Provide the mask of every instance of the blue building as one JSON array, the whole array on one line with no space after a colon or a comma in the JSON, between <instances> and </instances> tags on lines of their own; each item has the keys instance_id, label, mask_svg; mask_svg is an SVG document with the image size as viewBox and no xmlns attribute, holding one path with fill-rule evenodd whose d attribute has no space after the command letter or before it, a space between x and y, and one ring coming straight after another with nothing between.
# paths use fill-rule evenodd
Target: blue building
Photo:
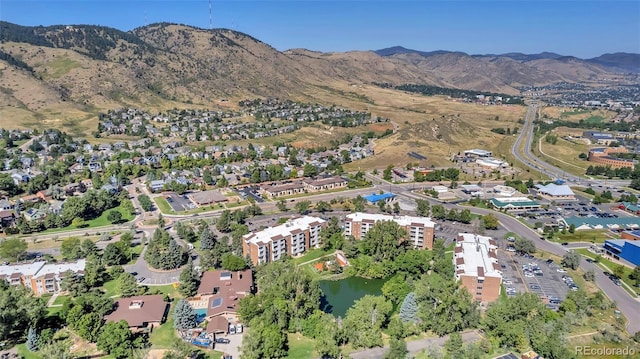
<instances>
[{"instance_id":1,"label":"blue building","mask_svg":"<svg viewBox=\"0 0 640 359\"><path fill-rule=\"evenodd\" d=\"M380 194L374 194L367 196L362 197L371 203L376 203L381 200L386 202L390 202L392 199L396 197L396 195L392 193L384 193Z\"/></svg>"},{"instance_id":2,"label":"blue building","mask_svg":"<svg viewBox=\"0 0 640 359\"><path fill-rule=\"evenodd\" d=\"M604 248L606 252L612 256L617 259L621 258L637 266L640 265L640 241L618 240L606 240L604 244Z\"/></svg>"}]
</instances>

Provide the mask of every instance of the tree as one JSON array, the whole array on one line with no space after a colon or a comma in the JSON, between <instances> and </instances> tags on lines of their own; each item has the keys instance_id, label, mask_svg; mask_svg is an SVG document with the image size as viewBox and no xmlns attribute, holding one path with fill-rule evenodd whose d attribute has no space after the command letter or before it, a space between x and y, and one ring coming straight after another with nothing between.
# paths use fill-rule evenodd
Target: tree
<instances>
[{"instance_id":1,"label":"tree","mask_svg":"<svg viewBox=\"0 0 640 359\"><path fill-rule=\"evenodd\" d=\"M402 253L406 250L406 246L405 242L400 240L407 236L407 232L395 222L391 221L379 221L367 232L364 238L360 241L359 246L361 252L366 255L371 256L375 259L381 261L387 259L392 260Z\"/></svg>"},{"instance_id":2,"label":"tree","mask_svg":"<svg viewBox=\"0 0 640 359\"><path fill-rule=\"evenodd\" d=\"M16 238L12 238L10 239L6 239L0 243L0 257L7 260L12 261L17 261L24 257L26 253L27 248L27 244L24 239Z\"/></svg>"},{"instance_id":3,"label":"tree","mask_svg":"<svg viewBox=\"0 0 640 359\"><path fill-rule=\"evenodd\" d=\"M613 273L616 277L621 278L623 278L625 271L625 266L621 264L619 264L613 268Z\"/></svg>"},{"instance_id":4,"label":"tree","mask_svg":"<svg viewBox=\"0 0 640 359\"><path fill-rule=\"evenodd\" d=\"M219 231L225 233L229 233L231 230L231 225L232 221L231 216L231 212L228 210L224 210L221 214L216 223L216 226Z\"/></svg>"},{"instance_id":5,"label":"tree","mask_svg":"<svg viewBox=\"0 0 640 359\"><path fill-rule=\"evenodd\" d=\"M449 338L445 344L445 349L447 353L447 357L453 359L465 359L465 353L463 345L462 337L461 337L460 333L456 332L451 334Z\"/></svg>"},{"instance_id":6,"label":"tree","mask_svg":"<svg viewBox=\"0 0 640 359\"><path fill-rule=\"evenodd\" d=\"M180 284L177 290L185 297L190 297L196 294L199 284L199 277L193 266L193 265L190 259L188 263L183 270L180 275Z\"/></svg>"},{"instance_id":7,"label":"tree","mask_svg":"<svg viewBox=\"0 0 640 359\"><path fill-rule=\"evenodd\" d=\"M328 211L331 211L332 209L331 205L328 203L324 201L318 201L315 206L315 210L323 214Z\"/></svg>"},{"instance_id":8,"label":"tree","mask_svg":"<svg viewBox=\"0 0 640 359\"><path fill-rule=\"evenodd\" d=\"M276 205L279 211L280 210L282 212L287 212L288 210L288 208L286 204L285 200L282 199L278 201Z\"/></svg>"},{"instance_id":9,"label":"tree","mask_svg":"<svg viewBox=\"0 0 640 359\"><path fill-rule=\"evenodd\" d=\"M295 204L295 208L298 213L302 215L304 215L308 213L311 206L311 202L308 200L302 200L304 201L300 201Z\"/></svg>"},{"instance_id":10,"label":"tree","mask_svg":"<svg viewBox=\"0 0 640 359\"><path fill-rule=\"evenodd\" d=\"M563 266L568 267L574 270L578 268L580 263L581 258L580 254L577 253L572 251L567 251L564 255L562 260L561 263Z\"/></svg>"},{"instance_id":11,"label":"tree","mask_svg":"<svg viewBox=\"0 0 640 359\"><path fill-rule=\"evenodd\" d=\"M392 304L380 296L366 295L355 302L352 307L348 309L343 323L343 327L347 338L354 348L367 347L382 346L381 329L386 322L392 309Z\"/></svg>"},{"instance_id":12,"label":"tree","mask_svg":"<svg viewBox=\"0 0 640 359\"><path fill-rule=\"evenodd\" d=\"M95 243L90 239L86 238L88 239L83 240L81 244L81 248L83 256L84 257L88 256L90 254L97 254L99 250Z\"/></svg>"},{"instance_id":13,"label":"tree","mask_svg":"<svg viewBox=\"0 0 640 359\"><path fill-rule=\"evenodd\" d=\"M39 338L40 337L32 325L31 327L29 327L27 335L26 346L28 350L33 352L38 350Z\"/></svg>"},{"instance_id":14,"label":"tree","mask_svg":"<svg viewBox=\"0 0 640 359\"><path fill-rule=\"evenodd\" d=\"M108 212L107 216L107 220L111 222L112 223L120 223L122 220L122 215L120 211L116 210L112 210Z\"/></svg>"},{"instance_id":15,"label":"tree","mask_svg":"<svg viewBox=\"0 0 640 359\"><path fill-rule=\"evenodd\" d=\"M23 337L30 325L37 329L39 323L45 316L45 304L41 298L35 297L23 287L19 286L11 286L4 279L0 283L0 311L0 340Z\"/></svg>"},{"instance_id":16,"label":"tree","mask_svg":"<svg viewBox=\"0 0 640 359\"><path fill-rule=\"evenodd\" d=\"M216 243L217 239L215 235L210 229L207 224L203 229L200 235L200 249L203 250L209 250L213 249Z\"/></svg>"},{"instance_id":17,"label":"tree","mask_svg":"<svg viewBox=\"0 0 640 359\"><path fill-rule=\"evenodd\" d=\"M416 211L417 211L418 216L428 217L430 213L430 204L427 200L419 199L417 200L416 201L417 207Z\"/></svg>"},{"instance_id":18,"label":"tree","mask_svg":"<svg viewBox=\"0 0 640 359\"><path fill-rule=\"evenodd\" d=\"M78 259L84 257L84 254L82 250L81 243L81 239L73 237L63 240L60 249L61 253L64 259L69 260L73 260Z\"/></svg>"},{"instance_id":19,"label":"tree","mask_svg":"<svg viewBox=\"0 0 640 359\"><path fill-rule=\"evenodd\" d=\"M629 278L635 281L635 285L638 287L640 287L640 266L636 266L632 272L631 274L630 272Z\"/></svg>"},{"instance_id":20,"label":"tree","mask_svg":"<svg viewBox=\"0 0 640 359\"><path fill-rule=\"evenodd\" d=\"M144 288L138 286L136 279L132 274L127 272L122 272L118 277L117 284L117 288L120 293L122 297L130 297L142 294L144 292Z\"/></svg>"},{"instance_id":21,"label":"tree","mask_svg":"<svg viewBox=\"0 0 640 359\"><path fill-rule=\"evenodd\" d=\"M592 270L588 270L590 271L586 271L584 275L584 279L591 282L595 281L595 272Z\"/></svg>"},{"instance_id":22,"label":"tree","mask_svg":"<svg viewBox=\"0 0 640 359\"><path fill-rule=\"evenodd\" d=\"M408 352L406 343L404 339L398 338L391 338L390 343L390 347L389 351L385 355L384 359L399 359L406 358Z\"/></svg>"},{"instance_id":23,"label":"tree","mask_svg":"<svg viewBox=\"0 0 640 359\"><path fill-rule=\"evenodd\" d=\"M517 237L514 243L514 247L518 252L531 254L536 252L536 247L534 242L530 240L525 238Z\"/></svg>"},{"instance_id":24,"label":"tree","mask_svg":"<svg viewBox=\"0 0 640 359\"><path fill-rule=\"evenodd\" d=\"M434 219L438 219L440 220L445 219L446 215L446 210L443 205L438 204L431 207L431 214Z\"/></svg>"},{"instance_id":25,"label":"tree","mask_svg":"<svg viewBox=\"0 0 640 359\"><path fill-rule=\"evenodd\" d=\"M494 214L489 213L489 214L483 216L482 218L485 229L497 229L499 224L498 219Z\"/></svg>"},{"instance_id":26,"label":"tree","mask_svg":"<svg viewBox=\"0 0 640 359\"><path fill-rule=\"evenodd\" d=\"M410 291L404 299L400 308L400 312L399 316L403 323L409 323L417 321L418 317L417 318L418 308L418 304L415 298L415 293Z\"/></svg>"},{"instance_id":27,"label":"tree","mask_svg":"<svg viewBox=\"0 0 640 359\"><path fill-rule=\"evenodd\" d=\"M144 194L142 194L138 196L138 200L142 209L146 212L150 212L153 208L153 204L151 200L148 195Z\"/></svg>"},{"instance_id":28,"label":"tree","mask_svg":"<svg viewBox=\"0 0 640 359\"><path fill-rule=\"evenodd\" d=\"M304 177L312 177L317 176L318 172L318 170L315 166L308 162L303 166L303 173Z\"/></svg>"},{"instance_id":29,"label":"tree","mask_svg":"<svg viewBox=\"0 0 640 359\"><path fill-rule=\"evenodd\" d=\"M393 164L392 166L391 164L387 166L383 172L383 179L387 181L390 181L392 178L392 174Z\"/></svg>"},{"instance_id":30,"label":"tree","mask_svg":"<svg viewBox=\"0 0 640 359\"><path fill-rule=\"evenodd\" d=\"M84 279L88 286L93 288L102 285L105 279L106 270L102 261L100 257L95 254L90 254L86 259Z\"/></svg>"},{"instance_id":31,"label":"tree","mask_svg":"<svg viewBox=\"0 0 640 359\"><path fill-rule=\"evenodd\" d=\"M228 270L233 271L237 271L244 270L247 266L246 261L241 257L235 255L231 253L227 253L222 256L222 268Z\"/></svg>"},{"instance_id":32,"label":"tree","mask_svg":"<svg viewBox=\"0 0 640 359\"><path fill-rule=\"evenodd\" d=\"M394 202L393 209L393 213L398 214L400 213L400 209L401 210L398 202Z\"/></svg>"},{"instance_id":33,"label":"tree","mask_svg":"<svg viewBox=\"0 0 640 359\"><path fill-rule=\"evenodd\" d=\"M110 322L106 323L97 339L97 348L103 351L117 359L127 358L131 357L135 346L134 337L131 331L129 330L127 322L124 320L117 322Z\"/></svg>"},{"instance_id":34,"label":"tree","mask_svg":"<svg viewBox=\"0 0 640 359\"><path fill-rule=\"evenodd\" d=\"M83 293L87 292L89 290L89 286L86 283L83 277L74 272L70 271L64 274L64 276L61 282L61 289L70 293L74 297L76 297Z\"/></svg>"},{"instance_id":35,"label":"tree","mask_svg":"<svg viewBox=\"0 0 640 359\"><path fill-rule=\"evenodd\" d=\"M124 256L119 246L115 243L110 243L105 247L102 258L106 266L107 265L115 265L122 264L124 260Z\"/></svg>"},{"instance_id":36,"label":"tree","mask_svg":"<svg viewBox=\"0 0 640 359\"><path fill-rule=\"evenodd\" d=\"M188 302L184 298L178 301L174 310L174 328L179 331L183 332L196 327L197 324L196 319L197 317L195 312Z\"/></svg>"}]
</instances>

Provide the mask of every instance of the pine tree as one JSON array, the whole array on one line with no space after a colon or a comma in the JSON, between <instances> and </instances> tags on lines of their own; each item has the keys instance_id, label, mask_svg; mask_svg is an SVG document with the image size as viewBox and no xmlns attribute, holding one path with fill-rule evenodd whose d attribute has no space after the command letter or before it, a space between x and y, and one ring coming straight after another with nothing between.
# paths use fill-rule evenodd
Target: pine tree
<instances>
[{"instance_id":1,"label":"pine tree","mask_svg":"<svg viewBox=\"0 0 640 359\"><path fill-rule=\"evenodd\" d=\"M199 279L197 274L194 268L191 260L190 259L187 265L180 275L180 285L178 289L181 294L186 297L190 297L196 294L199 283Z\"/></svg>"},{"instance_id":2,"label":"pine tree","mask_svg":"<svg viewBox=\"0 0 640 359\"><path fill-rule=\"evenodd\" d=\"M187 301L182 298L177 304L174 311L174 328L179 331L185 331L196 327L196 313Z\"/></svg>"},{"instance_id":3,"label":"pine tree","mask_svg":"<svg viewBox=\"0 0 640 359\"><path fill-rule=\"evenodd\" d=\"M417 318L418 306L417 302L415 298L415 293L410 291L404 299L401 306L400 311L400 318L404 323L411 322L415 322Z\"/></svg>"},{"instance_id":4,"label":"pine tree","mask_svg":"<svg viewBox=\"0 0 640 359\"><path fill-rule=\"evenodd\" d=\"M200 235L200 249L203 250L209 250L213 249L216 243L217 238L216 237L209 228L207 225L202 231Z\"/></svg>"},{"instance_id":5,"label":"pine tree","mask_svg":"<svg viewBox=\"0 0 640 359\"><path fill-rule=\"evenodd\" d=\"M165 269L174 269L180 267L183 263L185 251L172 237L169 242L167 264L170 267Z\"/></svg>"},{"instance_id":6,"label":"pine tree","mask_svg":"<svg viewBox=\"0 0 640 359\"><path fill-rule=\"evenodd\" d=\"M29 327L28 333L27 336L26 346L28 350L34 352L38 350L39 335L33 327Z\"/></svg>"}]
</instances>

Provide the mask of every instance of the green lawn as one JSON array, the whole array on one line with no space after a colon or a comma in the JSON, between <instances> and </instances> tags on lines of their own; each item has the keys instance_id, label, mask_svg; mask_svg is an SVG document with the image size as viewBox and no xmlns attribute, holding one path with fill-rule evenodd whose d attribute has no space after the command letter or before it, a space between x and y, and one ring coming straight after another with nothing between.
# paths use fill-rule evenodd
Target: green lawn
<instances>
[{"instance_id":1,"label":"green lawn","mask_svg":"<svg viewBox=\"0 0 640 359\"><path fill-rule=\"evenodd\" d=\"M17 347L18 352L21 357L25 359L41 359L41 357L35 353L32 352L27 349L26 344L19 344Z\"/></svg>"},{"instance_id":2,"label":"green lawn","mask_svg":"<svg viewBox=\"0 0 640 359\"><path fill-rule=\"evenodd\" d=\"M117 281L118 280L114 279L104 283L102 287L103 287L105 291L105 296L110 297L120 294L118 293L117 292Z\"/></svg>"},{"instance_id":3,"label":"green lawn","mask_svg":"<svg viewBox=\"0 0 640 359\"><path fill-rule=\"evenodd\" d=\"M166 349L171 348L172 344L177 337L174 327L174 323L172 309L173 311L173 305L169 310L166 322L159 327L154 329L149 336L149 341L151 344L153 349Z\"/></svg>"},{"instance_id":4,"label":"green lawn","mask_svg":"<svg viewBox=\"0 0 640 359\"><path fill-rule=\"evenodd\" d=\"M557 235L558 241L563 242L587 242L604 243L605 240L612 239L604 233L609 231L605 229L601 230L595 230L579 230L572 233L560 234L559 232Z\"/></svg>"},{"instance_id":5,"label":"green lawn","mask_svg":"<svg viewBox=\"0 0 640 359\"><path fill-rule=\"evenodd\" d=\"M159 210L164 214L176 214L176 213L171 207L164 197L159 196L154 198L153 198Z\"/></svg>"},{"instance_id":6,"label":"green lawn","mask_svg":"<svg viewBox=\"0 0 640 359\"><path fill-rule=\"evenodd\" d=\"M296 258L293 259L294 264L298 264L313 260L323 256L327 254L329 254L330 253L322 249L311 249L304 255L300 257Z\"/></svg>"},{"instance_id":7,"label":"green lawn","mask_svg":"<svg viewBox=\"0 0 640 359\"><path fill-rule=\"evenodd\" d=\"M156 293L169 296L172 298L182 298L181 294L177 291L177 289L173 287L173 283L168 285L156 286L149 286L149 288L148 292L152 293Z\"/></svg>"},{"instance_id":8,"label":"green lawn","mask_svg":"<svg viewBox=\"0 0 640 359\"><path fill-rule=\"evenodd\" d=\"M137 245L135 246L130 248L130 250L132 254L131 260L125 264L129 265L134 264L139 256L140 256L142 249L143 251L144 245Z\"/></svg>"},{"instance_id":9,"label":"green lawn","mask_svg":"<svg viewBox=\"0 0 640 359\"><path fill-rule=\"evenodd\" d=\"M305 337L301 334L297 333L293 333L288 336L289 349L287 359L300 359L313 358L315 353L314 352L314 340L310 338Z\"/></svg>"},{"instance_id":10,"label":"green lawn","mask_svg":"<svg viewBox=\"0 0 640 359\"><path fill-rule=\"evenodd\" d=\"M58 305L62 305L69 296L61 295L56 298L53 303L54 306Z\"/></svg>"},{"instance_id":11,"label":"green lawn","mask_svg":"<svg viewBox=\"0 0 640 359\"><path fill-rule=\"evenodd\" d=\"M51 229L36 233L38 234L46 234L62 232L77 229L87 229L92 228L113 225L107 218L110 211L116 210L122 214L122 223L124 223L132 220L133 216L121 206L119 206L105 211L98 217L84 222L84 226L80 228L75 227L72 225L67 226L67 227Z\"/></svg>"}]
</instances>

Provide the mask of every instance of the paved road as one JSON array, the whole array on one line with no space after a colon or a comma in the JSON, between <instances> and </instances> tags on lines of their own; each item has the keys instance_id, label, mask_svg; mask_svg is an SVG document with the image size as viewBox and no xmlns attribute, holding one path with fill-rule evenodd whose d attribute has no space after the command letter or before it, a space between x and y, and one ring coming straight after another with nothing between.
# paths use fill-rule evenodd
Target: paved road
<instances>
[{"instance_id":1,"label":"paved road","mask_svg":"<svg viewBox=\"0 0 640 359\"><path fill-rule=\"evenodd\" d=\"M511 151L518 161L534 170L552 178L562 178L570 184L587 185L601 185L606 182L608 185L617 186L628 186L631 180L609 180L603 181L578 177L548 163L534 155L531 150L534 132L534 123L538 109L538 102L532 102L529 106L525 115L524 124L523 128L513 145ZM524 153L520 150L524 142Z\"/></svg>"},{"instance_id":2,"label":"paved road","mask_svg":"<svg viewBox=\"0 0 640 359\"><path fill-rule=\"evenodd\" d=\"M407 348L410 354L416 354L423 350L436 346L443 348L446 342L449 338L448 334L447 336L423 339L407 342ZM379 359L384 358L385 353L386 353L390 347L386 346L383 348L374 348L352 353L350 354L350 358L355 359ZM461 335L464 343L474 342L482 338L476 331L471 331L469 332L465 332Z\"/></svg>"}]
</instances>

